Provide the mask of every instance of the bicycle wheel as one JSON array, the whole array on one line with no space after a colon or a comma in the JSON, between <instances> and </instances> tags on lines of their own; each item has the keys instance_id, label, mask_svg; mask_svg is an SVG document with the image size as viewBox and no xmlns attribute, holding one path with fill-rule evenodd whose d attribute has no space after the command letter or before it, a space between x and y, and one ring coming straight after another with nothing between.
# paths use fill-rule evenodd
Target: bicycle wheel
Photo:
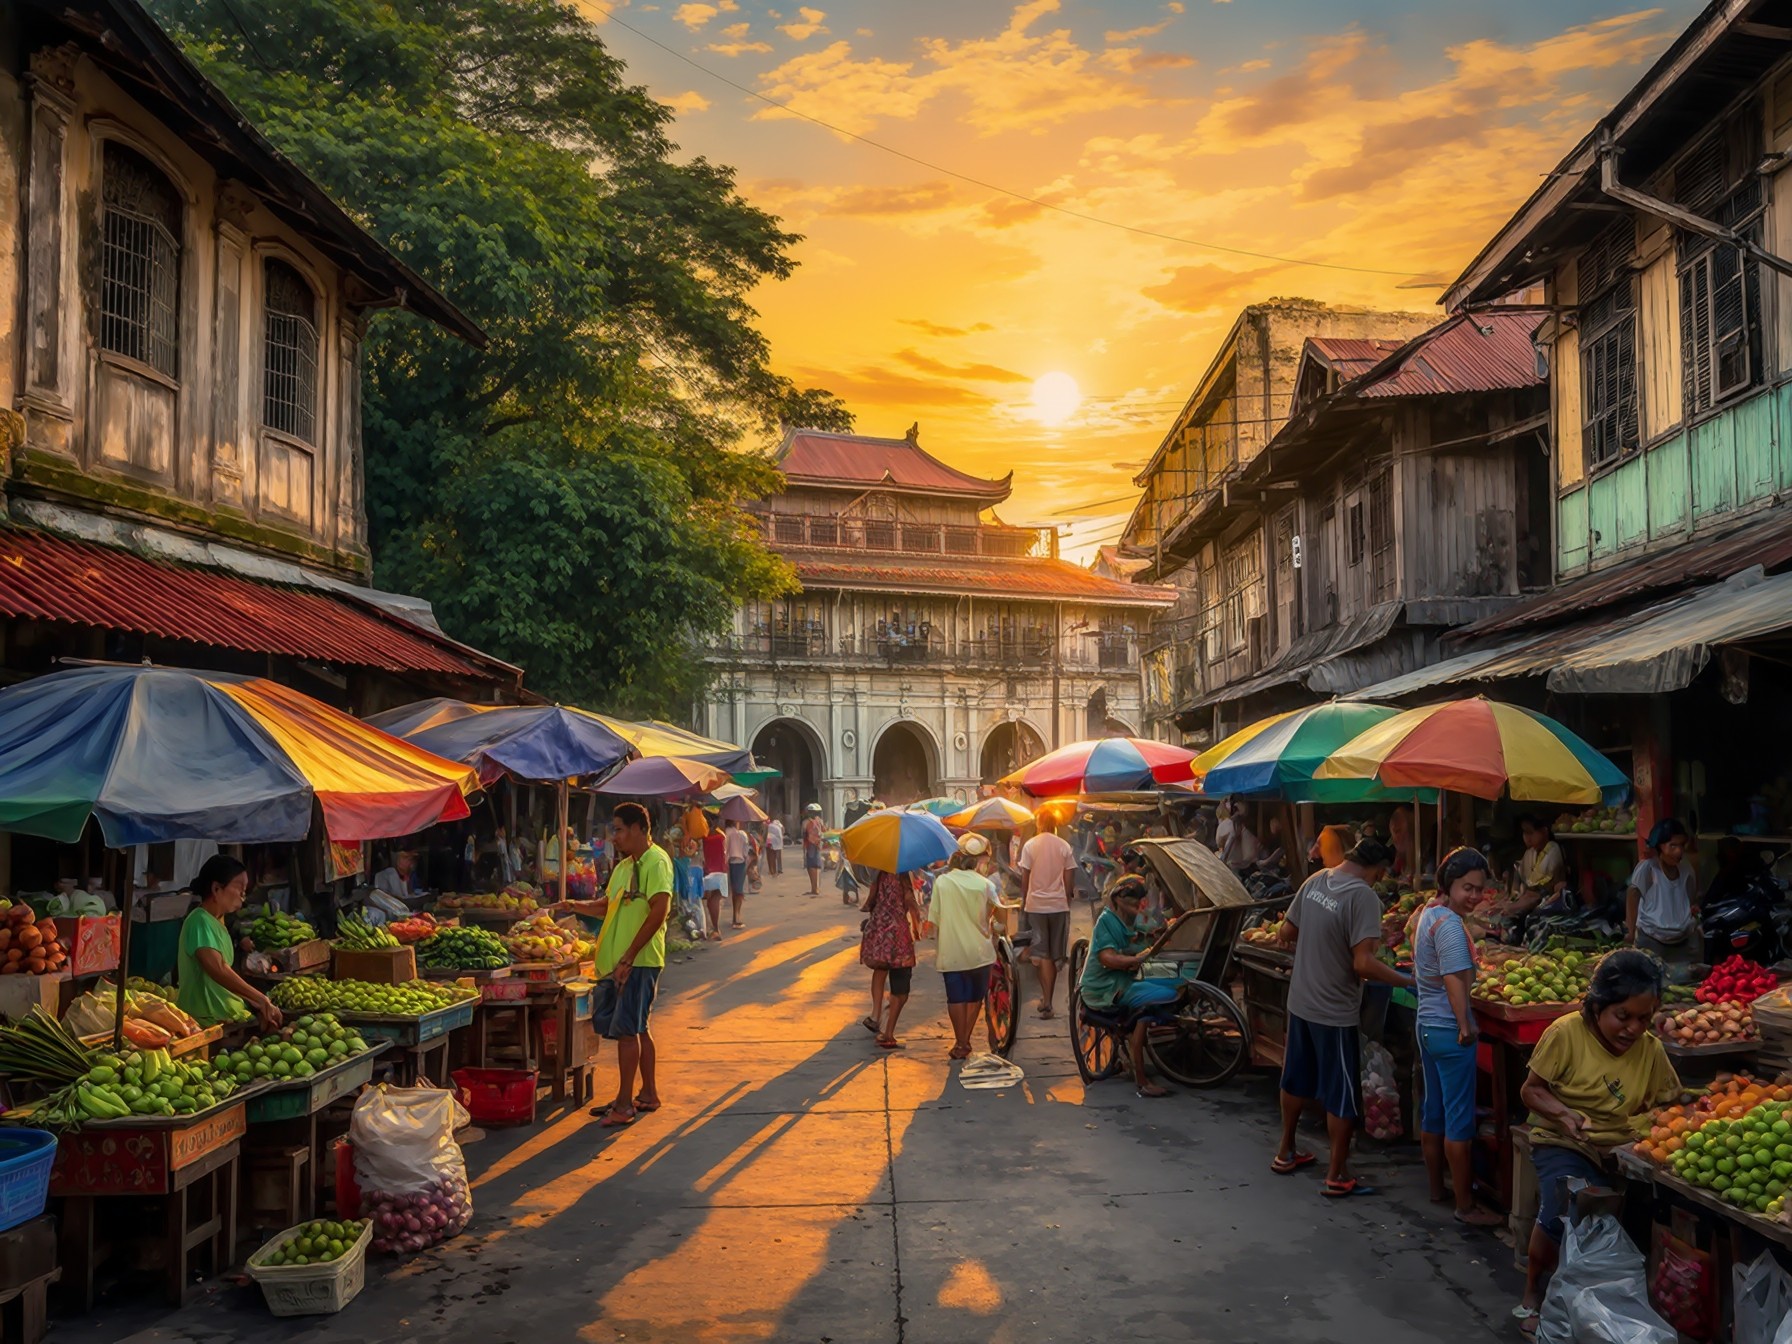
<instances>
[{"instance_id":1,"label":"bicycle wheel","mask_svg":"<svg viewBox=\"0 0 1792 1344\"><path fill-rule=\"evenodd\" d=\"M1079 988L1083 969L1089 954L1088 939L1079 939L1072 947L1069 960L1069 1015L1071 1042L1080 1077L1086 1085L1110 1077L1119 1072L1123 1064L1119 1039L1111 1031L1086 1020Z\"/></svg>"},{"instance_id":2,"label":"bicycle wheel","mask_svg":"<svg viewBox=\"0 0 1792 1344\"><path fill-rule=\"evenodd\" d=\"M1188 1087L1213 1087L1230 1080L1248 1061L1250 1053L1249 1028L1242 1014L1229 996L1206 982L1192 981L1185 986L1185 999L1170 1022L1148 1030L1146 1038L1148 1062L1165 1077Z\"/></svg>"},{"instance_id":3,"label":"bicycle wheel","mask_svg":"<svg viewBox=\"0 0 1792 1344\"><path fill-rule=\"evenodd\" d=\"M984 1005L987 1040L990 1050L1007 1058L1017 1037L1019 1016L1018 989L1013 948L1005 936L996 942L996 960L990 967L989 986Z\"/></svg>"}]
</instances>

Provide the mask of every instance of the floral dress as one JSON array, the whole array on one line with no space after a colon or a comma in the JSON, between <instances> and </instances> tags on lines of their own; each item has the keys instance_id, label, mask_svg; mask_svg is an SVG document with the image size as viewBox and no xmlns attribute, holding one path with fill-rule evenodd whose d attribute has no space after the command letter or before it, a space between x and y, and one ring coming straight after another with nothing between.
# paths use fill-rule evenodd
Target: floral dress
<instances>
[{"instance_id":1,"label":"floral dress","mask_svg":"<svg viewBox=\"0 0 1792 1344\"><path fill-rule=\"evenodd\" d=\"M879 871L874 878L871 897L861 939L860 959L862 964L873 969L896 969L912 967L917 963L908 914L908 877Z\"/></svg>"}]
</instances>

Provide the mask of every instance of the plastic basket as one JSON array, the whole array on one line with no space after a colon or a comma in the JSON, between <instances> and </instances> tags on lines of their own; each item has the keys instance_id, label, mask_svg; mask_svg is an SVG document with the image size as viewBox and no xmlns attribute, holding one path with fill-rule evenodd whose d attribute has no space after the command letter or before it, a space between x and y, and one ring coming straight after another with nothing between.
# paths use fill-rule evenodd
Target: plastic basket
<instances>
[{"instance_id":1,"label":"plastic basket","mask_svg":"<svg viewBox=\"0 0 1792 1344\"><path fill-rule=\"evenodd\" d=\"M336 1261L302 1266L273 1266L264 1262L285 1240L300 1233L305 1223L283 1231L263 1245L247 1262L247 1273L261 1286L268 1308L275 1317L334 1313L359 1294L365 1283L366 1254L373 1226L368 1222L350 1248Z\"/></svg>"},{"instance_id":2,"label":"plastic basket","mask_svg":"<svg viewBox=\"0 0 1792 1344\"><path fill-rule=\"evenodd\" d=\"M57 1154L58 1138L52 1133L28 1128L0 1129L0 1231L11 1229L42 1214L46 1206L52 1168Z\"/></svg>"},{"instance_id":3,"label":"plastic basket","mask_svg":"<svg viewBox=\"0 0 1792 1344\"><path fill-rule=\"evenodd\" d=\"M465 1107L472 1121L482 1126L530 1124L535 1118L539 1071L532 1069L463 1068L452 1073L459 1102Z\"/></svg>"}]
</instances>

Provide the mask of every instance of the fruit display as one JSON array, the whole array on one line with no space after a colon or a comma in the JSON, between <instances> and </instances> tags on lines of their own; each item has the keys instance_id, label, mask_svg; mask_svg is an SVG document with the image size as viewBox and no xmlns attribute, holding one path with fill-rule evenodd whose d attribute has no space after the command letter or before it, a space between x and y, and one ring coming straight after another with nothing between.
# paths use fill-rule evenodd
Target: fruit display
<instances>
[{"instance_id":1,"label":"fruit display","mask_svg":"<svg viewBox=\"0 0 1792 1344\"><path fill-rule=\"evenodd\" d=\"M254 1039L238 1050L223 1052L213 1062L214 1069L232 1075L240 1084L259 1079L303 1079L366 1052L369 1047L360 1033L328 1013L302 1015L277 1033Z\"/></svg>"},{"instance_id":2,"label":"fruit display","mask_svg":"<svg viewBox=\"0 0 1792 1344\"><path fill-rule=\"evenodd\" d=\"M526 883L514 883L498 893L476 893L443 896L437 907L451 910L494 911L519 914L533 914L540 908L539 891Z\"/></svg>"},{"instance_id":3,"label":"fruit display","mask_svg":"<svg viewBox=\"0 0 1792 1344\"><path fill-rule=\"evenodd\" d=\"M1477 979L1473 992L1475 998L1515 1005L1572 1003L1585 995L1597 959L1576 949L1559 952L1532 953L1509 959L1499 968L1487 972Z\"/></svg>"},{"instance_id":4,"label":"fruit display","mask_svg":"<svg viewBox=\"0 0 1792 1344\"><path fill-rule=\"evenodd\" d=\"M1665 1041L1684 1046L1728 1044L1751 1040L1755 1036L1751 1008L1746 1004L1728 1003L1713 1005L1697 1005L1658 1014L1654 1025L1655 1033Z\"/></svg>"},{"instance_id":5,"label":"fruit display","mask_svg":"<svg viewBox=\"0 0 1792 1344\"><path fill-rule=\"evenodd\" d=\"M533 919L512 925L504 940L511 954L517 961L563 963L590 956L595 945L583 938L577 931L555 923L551 916L540 914Z\"/></svg>"},{"instance_id":6,"label":"fruit display","mask_svg":"<svg viewBox=\"0 0 1792 1344\"><path fill-rule=\"evenodd\" d=\"M259 1263L268 1266L300 1266L333 1262L352 1251L371 1220L324 1221L315 1220L296 1229Z\"/></svg>"},{"instance_id":7,"label":"fruit display","mask_svg":"<svg viewBox=\"0 0 1792 1344\"><path fill-rule=\"evenodd\" d=\"M125 995L124 1035L131 1044L140 1048L160 1048L202 1031L201 1025L171 1002L156 995L127 991ZM80 1037L112 1033L116 1022L117 998L112 985L103 982L94 989L76 998L64 1015L63 1021L68 1030Z\"/></svg>"},{"instance_id":8,"label":"fruit display","mask_svg":"<svg viewBox=\"0 0 1792 1344\"><path fill-rule=\"evenodd\" d=\"M1715 1339L1719 1308L1719 1294L1710 1254L1701 1251L1670 1235L1663 1238L1650 1284L1650 1298L1653 1306L1682 1336L1698 1340Z\"/></svg>"},{"instance_id":9,"label":"fruit display","mask_svg":"<svg viewBox=\"0 0 1792 1344\"><path fill-rule=\"evenodd\" d=\"M472 1209L469 1191L463 1168L458 1174L440 1176L424 1189L416 1192L376 1192L367 1196L366 1206L374 1226L373 1249L383 1252L409 1252L422 1250L462 1231L470 1220Z\"/></svg>"},{"instance_id":10,"label":"fruit display","mask_svg":"<svg viewBox=\"0 0 1792 1344\"><path fill-rule=\"evenodd\" d=\"M55 920L50 918L40 919L28 904L18 903L0 913L0 974L46 974L60 970L66 965L68 957Z\"/></svg>"},{"instance_id":11,"label":"fruit display","mask_svg":"<svg viewBox=\"0 0 1792 1344\"><path fill-rule=\"evenodd\" d=\"M1409 923L1416 912L1422 909L1434 892L1410 892L1398 897L1382 916L1382 941L1385 948L1396 949L1409 942L1407 931Z\"/></svg>"},{"instance_id":12,"label":"fruit display","mask_svg":"<svg viewBox=\"0 0 1792 1344\"><path fill-rule=\"evenodd\" d=\"M512 959L506 942L490 930L470 927L443 928L418 946L418 960L421 966L437 969L472 970L496 969L508 966Z\"/></svg>"},{"instance_id":13,"label":"fruit display","mask_svg":"<svg viewBox=\"0 0 1792 1344\"><path fill-rule=\"evenodd\" d=\"M1559 833L1585 834L1590 833L1611 833L1626 834L1634 832L1636 828L1634 816L1628 806L1594 808L1581 814L1565 813L1556 818L1554 830Z\"/></svg>"},{"instance_id":14,"label":"fruit display","mask_svg":"<svg viewBox=\"0 0 1792 1344\"><path fill-rule=\"evenodd\" d=\"M439 1006L449 1006L470 1000L478 1000L481 996L480 990L449 981L433 981L420 978L402 984L401 988L433 998Z\"/></svg>"},{"instance_id":15,"label":"fruit display","mask_svg":"<svg viewBox=\"0 0 1792 1344\"><path fill-rule=\"evenodd\" d=\"M1662 1002L1667 1005L1683 1005L1699 1001L1697 997L1696 987L1691 985L1677 984L1670 984L1665 988L1662 998Z\"/></svg>"},{"instance_id":16,"label":"fruit display","mask_svg":"<svg viewBox=\"0 0 1792 1344\"><path fill-rule=\"evenodd\" d=\"M1734 1002L1748 1003L1778 987L1778 976L1773 972L1739 955L1733 955L1715 966L1707 978L1697 988L1696 997L1700 1003L1715 1004Z\"/></svg>"},{"instance_id":17,"label":"fruit display","mask_svg":"<svg viewBox=\"0 0 1792 1344\"><path fill-rule=\"evenodd\" d=\"M438 988L457 988L416 981L401 985L378 984L353 980L333 981L315 977L292 977L278 984L270 993L271 1000L283 1010L311 1013L322 1011L393 1017L417 1017L435 1011L456 1000L446 999L434 992Z\"/></svg>"},{"instance_id":18,"label":"fruit display","mask_svg":"<svg viewBox=\"0 0 1792 1344\"><path fill-rule=\"evenodd\" d=\"M1650 1128L1636 1146L1638 1154L1662 1164L1687 1147L1687 1139L1711 1120L1735 1120L1763 1103L1792 1103L1792 1083L1769 1083L1756 1080L1745 1074L1719 1073L1711 1084L1694 1099L1665 1107L1656 1112Z\"/></svg>"},{"instance_id":19,"label":"fruit display","mask_svg":"<svg viewBox=\"0 0 1792 1344\"><path fill-rule=\"evenodd\" d=\"M313 926L305 920L265 905L249 926L248 934L256 949L265 952L281 950L315 939L317 934Z\"/></svg>"},{"instance_id":20,"label":"fruit display","mask_svg":"<svg viewBox=\"0 0 1792 1344\"><path fill-rule=\"evenodd\" d=\"M1713 1192L1726 1203L1750 1212L1777 1217L1783 1210L1786 1192L1792 1185L1792 1120L1786 1119L1786 1101L1759 1102L1735 1119L1713 1119L1682 1135L1683 1145L1669 1153L1666 1161L1678 1177Z\"/></svg>"},{"instance_id":21,"label":"fruit display","mask_svg":"<svg viewBox=\"0 0 1792 1344\"><path fill-rule=\"evenodd\" d=\"M1252 945L1265 946L1277 946L1286 920L1278 918L1268 923L1244 930L1241 935L1241 940Z\"/></svg>"},{"instance_id":22,"label":"fruit display","mask_svg":"<svg viewBox=\"0 0 1792 1344\"><path fill-rule=\"evenodd\" d=\"M429 938L446 926L438 922L432 914L422 912L401 920L389 922L384 928L403 946L419 943Z\"/></svg>"},{"instance_id":23,"label":"fruit display","mask_svg":"<svg viewBox=\"0 0 1792 1344\"><path fill-rule=\"evenodd\" d=\"M388 931L368 923L362 914L356 912L345 916L338 921L338 929L335 944L341 948L353 950L375 950L392 949L401 946L400 941Z\"/></svg>"},{"instance_id":24,"label":"fruit display","mask_svg":"<svg viewBox=\"0 0 1792 1344\"><path fill-rule=\"evenodd\" d=\"M164 1050L150 1049L119 1054L86 1050L46 1014L40 1022L29 1018L8 1032L10 1038L0 1045L0 1067L16 1077L34 1077L43 1083L60 1082L61 1086L24 1111L24 1119L56 1129L76 1129L91 1121L198 1114L226 1101L238 1088L237 1079L204 1062L175 1060Z\"/></svg>"}]
</instances>

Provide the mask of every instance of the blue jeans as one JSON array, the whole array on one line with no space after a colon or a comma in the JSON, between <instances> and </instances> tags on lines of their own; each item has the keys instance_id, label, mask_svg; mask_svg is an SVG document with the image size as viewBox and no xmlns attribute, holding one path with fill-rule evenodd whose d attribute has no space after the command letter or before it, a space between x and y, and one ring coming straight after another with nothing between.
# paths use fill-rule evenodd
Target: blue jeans
<instances>
[{"instance_id":1,"label":"blue jeans","mask_svg":"<svg viewBox=\"0 0 1792 1344\"><path fill-rule=\"evenodd\" d=\"M1424 1091L1420 1128L1423 1133L1443 1136L1453 1142L1469 1142L1475 1137L1476 1047L1473 1042L1463 1046L1458 1039L1458 1028L1453 1024L1448 1027L1426 1024L1419 1029L1421 1059L1423 1067Z\"/></svg>"}]
</instances>

